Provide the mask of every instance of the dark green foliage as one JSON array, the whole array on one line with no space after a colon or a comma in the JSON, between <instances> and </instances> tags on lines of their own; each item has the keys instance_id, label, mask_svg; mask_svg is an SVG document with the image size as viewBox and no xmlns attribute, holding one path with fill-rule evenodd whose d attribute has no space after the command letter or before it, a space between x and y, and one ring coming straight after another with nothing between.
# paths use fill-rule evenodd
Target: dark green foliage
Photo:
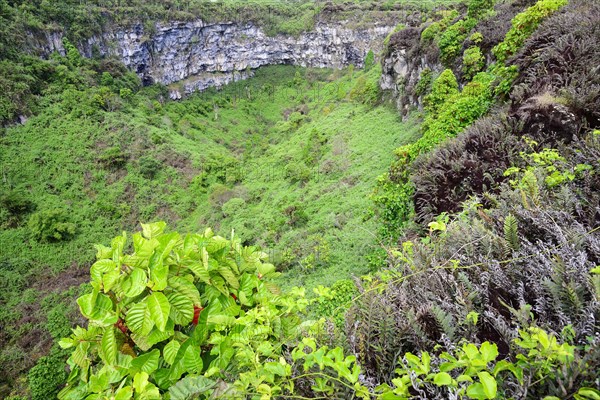
<instances>
[{"instance_id":1,"label":"dark green foliage","mask_svg":"<svg viewBox=\"0 0 600 400\"><path fill-rule=\"evenodd\" d=\"M149 179L154 178L156 174L160 171L161 167L161 163L152 156L143 156L138 160L138 164L140 172L143 176Z\"/></svg>"},{"instance_id":2,"label":"dark green foliage","mask_svg":"<svg viewBox=\"0 0 600 400\"><path fill-rule=\"evenodd\" d=\"M364 69L365 71L369 71L373 67L375 63L375 59L374 54L372 50L369 50L369 51L366 56L364 62Z\"/></svg>"},{"instance_id":3,"label":"dark green foliage","mask_svg":"<svg viewBox=\"0 0 600 400\"><path fill-rule=\"evenodd\" d=\"M496 46L493 50L493 52L499 62L504 62L509 57L514 54L522 47L526 40L537 28L542 21L555 12L567 4L567 0L542 0L515 17L512 22L512 27L507 34L503 42Z\"/></svg>"},{"instance_id":4,"label":"dark green foliage","mask_svg":"<svg viewBox=\"0 0 600 400\"><path fill-rule=\"evenodd\" d=\"M493 8L494 0L472 0L469 2L467 14L469 18L480 18Z\"/></svg>"},{"instance_id":5,"label":"dark green foliage","mask_svg":"<svg viewBox=\"0 0 600 400\"><path fill-rule=\"evenodd\" d=\"M29 386L32 400L46 400L50 398L54 398L64 384L68 375L65 369L65 363L68 355L67 351L55 347L48 356L41 357L33 368L29 371L28 376Z\"/></svg>"},{"instance_id":6,"label":"dark green foliage","mask_svg":"<svg viewBox=\"0 0 600 400\"><path fill-rule=\"evenodd\" d=\"M127 163L128 155L122 150L120 146L112 146L102 152L98 158L98 160L105 168L114 169L123 167ZM142 169L141 165L139 169Z\"/></svg>"},{"instance_id":7,"label":"dark green foliage","mask_svg":"<svg viewBox=\"0 0 600 400\"><path fill-rule=\"evenodd\" d=\"M76 229L75 224L69 221L66 211L59 209L52 209L48 210L43 210L31 215L27 226L32 237L41 242L55 242L69 240L75 235Z\"/></svg>"},{"instance_id":8,"label":"dark green foliage","mask_svg":"<svg viewBox=\"0 0 600 400\"><path fill-rule=\"evenodd\" d=\"M6 210L7 210L10 215L16 216L30 212L35 209L35 205L23 190L10 190L0 194L0 206Z\"/></svg>"},{"instance_id":9,"label":"dark green foliage","mask_svg":"<svg viewBox=\"0 0 600 400\"><path fill-rule=\"evenodd\" d=\"M428 93L431 87L433 80L433 71L429 68L425 68L420 74L419 80L415 88L415 93L418 97Z\"/></svg>"}]
</instances>

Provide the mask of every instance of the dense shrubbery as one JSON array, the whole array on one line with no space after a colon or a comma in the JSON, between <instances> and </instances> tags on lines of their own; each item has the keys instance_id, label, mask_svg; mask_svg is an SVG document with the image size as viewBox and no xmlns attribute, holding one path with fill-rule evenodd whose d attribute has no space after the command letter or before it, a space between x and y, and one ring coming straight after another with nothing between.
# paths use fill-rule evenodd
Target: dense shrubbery
<instances>
[{"instance_id":1,"label":"dense shrubbery","mask_svg":"<svg viewBox=\"0 0 600 400\"><path fill-rule=\"evenodd\" d=\"M28 222L28 227L32 237L39 241L46 242L54 242L66 240L72 238L76 231L75 223L69 222L66 212L60 209L52 209L50 210L43 210L36 213L31 216Z\"/></svg>"}]
</instances>

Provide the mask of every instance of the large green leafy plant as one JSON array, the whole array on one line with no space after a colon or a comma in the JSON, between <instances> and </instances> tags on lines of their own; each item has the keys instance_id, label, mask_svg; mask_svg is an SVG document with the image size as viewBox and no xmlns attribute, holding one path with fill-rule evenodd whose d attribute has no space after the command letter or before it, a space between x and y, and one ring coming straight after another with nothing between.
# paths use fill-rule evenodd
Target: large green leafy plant
<instances>
[{"instance_id":1,"label":"large green leafy plant","mask_svg":"<svg viewBox=\"0 0 600 400\"><path fill-rule=\"evenodd\" d=\"M279 289L267 280L276 274L274 265L265 262L266 255L253 247L243 247L235 237L228 239L214 235L209 229L202 234L181 235L175 232L165 233L165 222L142 225L143 231L132 235L132 252L126 252L128 241L125 233L112 241L111 247L97 246L97 261L91 268L91 292L77 299L81 312L89 321L87 328L77 327L71 336L60 341L62 348L72 348L73 352L68 361L71 371L67 385L59 395L59 399L137 399L182 398L208 391L212 394L234 390L222 380L257 368L266 358L279 359L282 345L298 331L300 322L297 313L308 305L300 290L296 295L280 296Z\"/></svg>"}]
</instances>

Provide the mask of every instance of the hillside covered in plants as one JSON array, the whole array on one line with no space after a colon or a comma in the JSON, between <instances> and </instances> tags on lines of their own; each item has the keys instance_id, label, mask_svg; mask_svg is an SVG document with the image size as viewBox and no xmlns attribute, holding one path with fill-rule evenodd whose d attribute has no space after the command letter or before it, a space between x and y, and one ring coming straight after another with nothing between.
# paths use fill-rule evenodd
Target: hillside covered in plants
<instances>
[{"instance_id":1,"label":"hillside covered in plants","mask_svg":"<svg viewBox=\"0 0 600 400\"><path fill-rule=\"evenodd\" d=\"M16 1L0 0L0 397L13 400L146 399L600 399L600 2L595 0L313 1Z\"/></svg>"}]
</instances>

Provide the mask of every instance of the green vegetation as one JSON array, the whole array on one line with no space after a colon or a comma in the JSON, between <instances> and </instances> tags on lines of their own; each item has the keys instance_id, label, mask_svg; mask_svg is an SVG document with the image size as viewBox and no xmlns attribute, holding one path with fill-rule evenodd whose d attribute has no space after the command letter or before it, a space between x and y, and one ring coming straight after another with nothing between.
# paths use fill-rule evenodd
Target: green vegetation
<instances>
[{"instance_id":1,"label":"green vegetation","mask_svg":"<svg viewBox=\"0 0 600 400\"><path fill-rule=\"evenodd\" d=\"M6 90L0 103L3 122L28 117L25 123L3 128L0 137L0 249L1 396L11 399L235 399L320 398L405 399L414 398L588 400L599 398L600 243L597 233L600 175L599 74L600 6L575 1L551 18L565 3L542 0L520 13L509 4L472 0L465 8L439 9L423 18L423 30L411 28L391 34L386 43L420 59L426 51L431 68L410 61L405 95L422 100L423 110L402 121L378 86L381 70L370 51L363 70L348 69L337 71L275 66L255 70L253 78L174 102L168 100L170 88L155 85L142 88L137 77L113 60L85 58L65 39L66 57L55 55L44 61L12 51L10 43L1 39L5 72L17 74L0 82ZM124 6L101 3L39 3L41 11L20 3L3 2L1 17L46 29L53 23L76 30L83 9L99 26L124 11ZM272 6L280 14L267 25L279 32L298 33L291 18L310 11L314 5L298 0L296 9L264 2L212 4L190 1L140 4L140 10L155 10L156 20L206 10L246 10L246 20ZM488 26L497 11L511 8L512 28L501 37ZM356 12L375 5L359 1L343 5ZM404 2L391 0L376 7L391 11Z\"/></svg>"}]
</instances>

